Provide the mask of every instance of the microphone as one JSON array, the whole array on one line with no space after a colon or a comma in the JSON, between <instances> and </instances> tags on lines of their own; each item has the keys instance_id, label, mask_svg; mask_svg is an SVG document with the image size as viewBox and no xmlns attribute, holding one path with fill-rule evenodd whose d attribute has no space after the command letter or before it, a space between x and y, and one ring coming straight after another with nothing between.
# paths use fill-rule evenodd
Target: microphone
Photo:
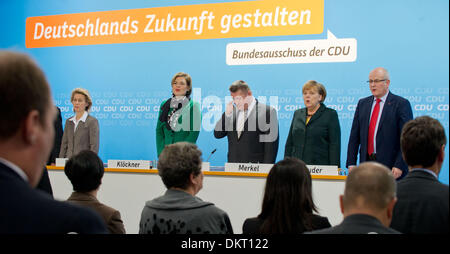
<instances>
[{"instance_id":1,"label":"microphone","mask_svg":"<svg viewBox=\"0 0 450 254\"><path fill-rule=\"evenodd\" d=\"M208 162L209 162L209 160L214 153L215 153L217 149L215 147L214 151L213 149L209 156L207 160L205 161Z\"/></svg>"},{"instance_id":2,"label":"microphone","mask_svg":"<svg viewBox=\"0 0 450 254\"><path fill-rule=\"evenodd\" d=\"M181 109L182 107L182 103L178 103L178 105L177 109Z\"/></svg>"}]
</instances>

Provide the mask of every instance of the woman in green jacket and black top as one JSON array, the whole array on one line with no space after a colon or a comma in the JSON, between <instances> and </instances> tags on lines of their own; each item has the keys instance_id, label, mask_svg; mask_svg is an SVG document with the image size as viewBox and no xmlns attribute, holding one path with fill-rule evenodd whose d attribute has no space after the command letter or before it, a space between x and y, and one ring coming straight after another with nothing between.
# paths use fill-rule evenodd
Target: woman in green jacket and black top
<instances>
[{"instance_id":1,"label":"woman in green jacket and black top","mask_svg":"<svg viewBox=\"0 0 450 254\"><path fill-rule=\"evenodd\" d=\"M201 113L199 103L191 101L190 95L192 90L191 79L190 75L186 73L180 72L175 74L171 83L173 96L167 100L163 101L160 108L156 130L156 141L158 158L166 145L184 141L195 144L199 135L201 123Z\"/></svg>"},{"instance_id":2,"label":"woman in green jacket and black top","mask_svg":"<svg viewBox=\"0 0 450 254\"><path fill-rule=\"evenodd\" d=\"M306 82L302 89L305 108L298 109L294 114L285 148L285 157L295 157L301 159L308 165L335 165L340 167L340 155L341 139L340 126L337 112L333 109L326 107L323 103L326 97L326 91L323 85L315 81L311 80Z\"/></svg>"}]
</instances>

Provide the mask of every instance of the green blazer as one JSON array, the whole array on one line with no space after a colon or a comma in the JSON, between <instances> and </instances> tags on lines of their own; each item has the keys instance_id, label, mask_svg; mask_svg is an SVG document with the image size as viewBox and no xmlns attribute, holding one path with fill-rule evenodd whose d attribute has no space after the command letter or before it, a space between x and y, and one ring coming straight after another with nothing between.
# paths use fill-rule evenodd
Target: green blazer
<instances>
[{"instance_id":1,"label":"green blazer","mask_svg":"<svg viewBox=\"0 0 450 254\"><path fill-rule=\"evenodd\" d=\"M307 109L305 108L299 109L295 111L289 132L285 147L285 157L295 157L301 159L308 165L335 165L340 167L340 159L341 137L339 120L337 113L334 109L328 108L321 102L320 107L317 111L311 118L307 125L306 124Z\"/></svg>"},{"instance_id":2,"label":"green blazer","mask_svg":"<svg viewBox=\"0 0 450 254\"><path fill-rule=\"evenodd\" d=\"M195 144L199 135L201 124L201 114L200 107L199 103L195 102L191 100L188 105L183 108L180 116L178 119L178 125L179 129L173 131L167 128L166 123L159 121L159 117L162 112L162 107L166 101L166 100L161 103L156 129L156 141L158 158L166 145L173 144L179 142L189 142ZM169 109L169 114L170 114L173 109ZM188 119L189 121L184 120Z\"/></svg>"}]
</instances>

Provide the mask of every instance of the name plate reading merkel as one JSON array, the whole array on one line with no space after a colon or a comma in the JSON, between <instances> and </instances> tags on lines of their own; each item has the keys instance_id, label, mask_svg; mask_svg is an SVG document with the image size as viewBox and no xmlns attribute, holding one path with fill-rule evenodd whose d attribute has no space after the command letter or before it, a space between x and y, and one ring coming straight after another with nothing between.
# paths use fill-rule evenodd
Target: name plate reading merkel
<instances>
[{"instance_id":1,"label":"name plate reading merkel","mask_svg":"<svg viewBox=\"0 0 450 254\"><path fill-rule=\"evenodd\" d=\"M307 165L311 175L322 175L337 176L339 175L339 171L337 166L325 165Z\"/></svg>"},{"instance_id":2,"label":"name plate reading merkel","mask_svg":"<svg viewBox=\"0 0 450 254\"><path fill-rule=\"evenodd\" d=\"M226 163L225 166L225 172L249 173L269 173L270 170L273 166L273 164L269 164L251 163Z\"/></svg>"},{"instance_id":3,"label":"name plate reading merkel","mask_svg":"<svg viewBox=\"0 0 450 254\"><path fill-rule=\"evenodd\" d=\"M142 160L108 160L108 168L127 169L150 169L150 161Z\"/></svg>"}]
</instances>

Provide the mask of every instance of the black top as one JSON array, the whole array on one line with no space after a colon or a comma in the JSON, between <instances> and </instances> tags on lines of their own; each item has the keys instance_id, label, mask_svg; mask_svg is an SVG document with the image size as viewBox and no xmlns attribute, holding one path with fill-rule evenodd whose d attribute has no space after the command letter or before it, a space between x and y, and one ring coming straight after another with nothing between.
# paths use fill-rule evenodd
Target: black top
<instances>
[{"instance_id":1,"label":"black top","mask_svg":"<svg viewBox=\"0 0 450 254\"><path fill-rule=\"evenodd\" d=\"M254 218L249 218L244 221L243 228L243 234L261 234L260 229L261 226L263 222L264 221L256 217ZM314 230L327 228L331 227L331 225L328 220L327 217L324 217L317 215L312 214L312 225ZM305 232L305 230L301 230L303 231L298 232L299 234Z\"/></svg>"}]
</instances>

